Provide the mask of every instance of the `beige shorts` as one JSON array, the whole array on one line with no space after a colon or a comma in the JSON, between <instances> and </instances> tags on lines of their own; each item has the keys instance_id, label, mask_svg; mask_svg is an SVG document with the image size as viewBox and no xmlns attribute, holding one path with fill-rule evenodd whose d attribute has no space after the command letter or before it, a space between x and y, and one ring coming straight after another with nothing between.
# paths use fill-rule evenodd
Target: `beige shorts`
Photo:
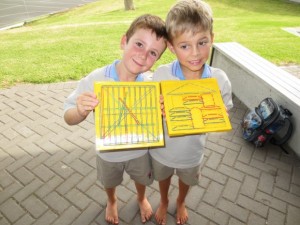
<instances>
[{"instance_id":1,"label":"beige shorts","mask_svg":"<svg viewBox=\"0 0 300 225\"><path fill-rule=\"evenodd\" d=\"M199 165L195 167L183 169L173 168L171 168L160 163L154 159L152 157L152 163L154 179L158 181L161 181L166 179L176 173L176 174L183 183L190 186L197 185L201 176L201 171L200 173L201 165Z\"/></svg>"},{"instance_id":2,"label":"beige shorts","mask_svg":"<svg viewBox=\"0 0 300 225\"><path fill-rule=\"evenodd\" d=\"M121 184L123 180L123 176L124 170L129 175L131 179L140 184L144 185L148 185L152 184L153 180L152 170L151 165L150 159L150 155L148 153L143 156L138 158L123 162L109 162L104 160L98 155L96 156L97 172L97 177L105 188L112 188L117 186Z\"/></svg>"}]
</instances>

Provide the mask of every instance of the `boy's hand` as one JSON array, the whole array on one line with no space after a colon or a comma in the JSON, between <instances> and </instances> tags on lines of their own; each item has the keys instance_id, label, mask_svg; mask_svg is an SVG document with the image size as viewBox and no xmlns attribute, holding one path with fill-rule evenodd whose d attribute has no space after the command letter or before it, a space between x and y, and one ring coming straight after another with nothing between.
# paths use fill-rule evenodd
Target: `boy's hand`
<instances>
[{"instance_id":1,"label":"boy's hand","mask_svg":"<svg viewBox=\"0 0 300 225\"><path fill-rule=\"evenodd\" d=\"M160 100L161 108L161 112L164 118L165 118L166 115L164 105L164 99L163 95L160 95Z\"/></svg>"},{"instance_id":2,"label":"boy's hand","mask_svg":"<svg viewBox=\"0 0 300 225\"><path fill-rule=\"evenodd\" d=\"M77 107L77 111L80 116L85 118L91 111L95 109L99 102L95 93L89 92L85 92L78 96L76 103Z\"/></svg>"}]
</instances>

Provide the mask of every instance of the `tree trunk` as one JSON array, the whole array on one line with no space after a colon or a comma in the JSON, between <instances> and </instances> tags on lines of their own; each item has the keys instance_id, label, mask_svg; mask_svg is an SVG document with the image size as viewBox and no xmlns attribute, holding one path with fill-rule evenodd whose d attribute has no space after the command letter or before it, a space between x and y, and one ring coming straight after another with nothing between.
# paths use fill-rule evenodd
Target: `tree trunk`
<instances>
[{"instance_id":1,"label":"tree trunk","mask_svg":"<svg viewBox=\"0 0 300 225\"><path fill-rule=\"evenodd\" d=\"M125 9L126 11L129 10L135 10L133 0L124 0Z\"/></svg>"}]
</instances>

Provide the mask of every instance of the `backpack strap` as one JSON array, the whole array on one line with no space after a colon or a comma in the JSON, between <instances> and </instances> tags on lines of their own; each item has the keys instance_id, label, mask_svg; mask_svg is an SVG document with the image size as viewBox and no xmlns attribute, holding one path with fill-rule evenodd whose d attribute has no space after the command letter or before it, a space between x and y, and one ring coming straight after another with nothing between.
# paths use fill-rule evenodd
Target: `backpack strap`
<instances>
[{"instance_id":1,"label":"backpack strap","mask_svg":"<svg viewBox=\"0 0 300 225\"><path fill-rule=\"evenodd\" d=\"M290 119L288 118L283 119L288 123L288 126L286 134L282 137L278 139L277 139L274 137L272 137L270 141L272 144L280 146L282 150L283 150L287 153L288 153L283 147L282 145L286 143L288 141L292 134L293 130L293 125Z\"/></svg>"}]
</instances>

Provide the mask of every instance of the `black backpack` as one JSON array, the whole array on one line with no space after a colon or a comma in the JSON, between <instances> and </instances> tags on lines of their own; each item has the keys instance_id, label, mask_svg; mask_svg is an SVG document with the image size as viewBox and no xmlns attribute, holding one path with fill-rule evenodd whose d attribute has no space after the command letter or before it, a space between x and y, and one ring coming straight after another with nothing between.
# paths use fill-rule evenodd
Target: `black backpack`
<instances>
[{"instance_id":1,"label":"black backpack","mask_svg":"<svg viewBox=\"0 0 300 225\"><path fill-rule=\"evenodd\" d=\"M261 147L269 142L276 145L280 146L283 151L288 152L282 146L288 141L292 134L293 130L293 126L290 118L292 114L289 110L283 107L278 105L272 98L266 98L261 101L259 105L253 109L249 110L244 117L242 122L243 138L248 141L254 143L256 147Z\"/></svg>"}]
</instances>

